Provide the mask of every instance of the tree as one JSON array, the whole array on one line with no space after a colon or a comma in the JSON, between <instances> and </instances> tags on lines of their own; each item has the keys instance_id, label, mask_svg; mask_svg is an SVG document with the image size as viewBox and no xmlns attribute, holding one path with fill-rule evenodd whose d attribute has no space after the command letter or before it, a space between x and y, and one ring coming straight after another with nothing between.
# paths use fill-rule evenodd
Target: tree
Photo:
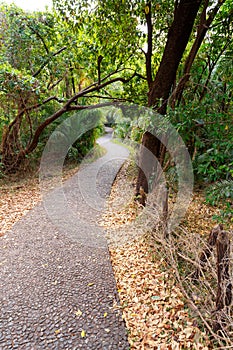
<instances>
[{"instance_id":1,"label":"tree","mask_svg":"<svg viewBox=\"0 0 233 350\"><path fill-rule=\"evenodd\" d=\"M174 19L167 36L167 40L162 58L155 78L153 81L151 74L151 67L152 43L153 37L152 33L151 2L148 3L145 11L148 30L148 51L146 55L148 83L149 87L148 100L148 106L156 109L162 115L166 114L166 109L170 93L176 77L177 70L191 34L201 1L182 0L176 4L174 15ZM149 149L162 164L163 160L161 156L163 147L160 140L148 132L144 134L142 144L146 147L142 149L140 156L140 166L137 181L136 194L140 195L141 189L148 194L148 179L155 165L147 160L145 149ZM141 203L145 205L145 197L142 197Z\"/></svg>"},{"instance_id":2,"label":"tree","mask_svg":"<svg viewBox=\"0 0 233 350\"><path fill-rule=\"evenodd\" d=\"M232 145L233 130L232 125L232 59L233 42L231 34L232 30L232 3L225 1L221 6L217 13L213 5L207 12L203 6L201 14L200 23L204 23L216 13L214 18L211 23L191 66L189 57L193 58L194 48L197 44L197 39L202 27L199 25L197 34L189 51L185 57L184 64L180 66L177 76L178 82L169 100L171 106L168 107L168 112L171 121L175 124L179 131L188 148L193 161L193 165L196 178L200 181L210 182L219 180L230 179L232 175L232 154L233 150ZM220 6L216 2L214 6Z\"/></svg>"},{"instance_id":3,"label":"tree","mask_svg":"<svg viewBox=\"0 0 233 350\"><path fill-rule=\"evenodd\" d=\"M82 55L86 47L81 42L85 36L84 32L79 32L80 38L73 38L72 27L52 13L40 13L28 14L14 6L1 6L1 29L3 38L1 51L2 63L0 67L0 75L1 89L0 96L1 122L4 126L2 132L1 161L6 172L15 171L23 160L35 150L44 130L60 117L70 112L91 108L93 103L89 102L90 95L98 92L117 82L128 82L135 74L131 72L127 77L117 76L117 70L108 73L100 77L100 72L96 82L90 68L85 68L85 61L89 61L88 54ZM93 100L96 107L108 104L98 103L98 96L94 95ZM100 59L95 71L100 71ZM80 54L79 61L76 59ZM85 71L88 70L88 77ZM108 95L106 98L111 99ZM89 36L86 40L90 40Z\"/></svg>"},{"instance_id":4,"label":"tree","mask_svg":"<svg viewBox=\"0 0 233 350\"><path fill-rule=\"evenodd\" d=\"M84 23L95 36L96 44L104 57L106 48L112 49L116 41L113 29L117 32L119 45L113 51L114 60L122 56L122 52L129 57L137 57L140 61L140 68L133 61L141 78L145 76L143 83L147 81L147 92L148 96L147 105L162 115L166 114L169 100L174 108L176 104L180 103L185 87L188 83L192 66L205 37L225 1L212 2L211 0L182 0L174 2L146 1L124 1L116 3L110 0L97 1L92 8L87 1L69 0L63 1L55 0L54 4L58 10L69 18L74 18L78 26ZM148 189L147 180L156 165L146 161L146 156L142 148L140 159L140 166L137 182L136 194L140 194L140 189L147 193ZM163 166L166 151L162 143L148 132L143 137L142 144L153 153ZM132 24L134 20L148 29L146 34L136 26ZM178 75L183 69L183 73L178 84L176 85ZM91 28L87 25L91 15L92 16ZM141 52L145 59L143 68ZM125 47L122 43L122 38L125 39ZM144 49L145 43L146 38L147 50ZM162 39L166 43L163 48ZM130 88L134 87L132 80ZM184 66L182 61L186 58Z\"/></svg>"},{"instance_id":5,"label":"tree","mask_svg":"<svg viewBox=\"0 0 233 350\"><path fill-rule=\"evenodd\" d=\"M94 5L84 0L54 0L54 5L59 15L40 14L29 17L18 10L17 15L2 17L12 33L25 43L23 47L30 47L33 53L26 63L24 54L17 60L24 63L19 66L11 59L12 51L8 36L4 36L2 54L5 60L15 71L8 81L13 80L22 73L26 80L30 76L38 82L32 81L32 85L37 84L36 92L30 91L30 98L23 97L24 106L10 108L13 112L5 129L2 148L2 157L5 168L15 165L35 149L44 130L56 120L67 113L97 105L107 104L118 99L130 101L150 106L163 115L165 115L169 101L174 109L178 107L191 76L191 71L199 50L208 31L212 35L217 14L227 0L215 2L210 0L148 1L125 1L117 2L112 0L96 1ZM163 164L166 149L147 132L142 140ZM153 169L154 164L143 164L146 174L139 170L137 185L137 193L142 186L144 192L148 191L147 179ZM30 126L33 120L33 127L29 127L29 137L24 145L16 140L19 136L19 129L24 125ZM11 92L6 89L2 96L13 104ZM39 121L35 124L33 114L41 110ZM228 16L230 9L229 4L225 8L224 19ZM18 92L17 99L22 99L22 91ZM145 162L145 156L141 153L141 163ZM117 84L123 84L123 88L118 88ZM177 78L181 79L176 85ZM13 25L17 20L17 26Z\"/></svg>"}]
</instances>

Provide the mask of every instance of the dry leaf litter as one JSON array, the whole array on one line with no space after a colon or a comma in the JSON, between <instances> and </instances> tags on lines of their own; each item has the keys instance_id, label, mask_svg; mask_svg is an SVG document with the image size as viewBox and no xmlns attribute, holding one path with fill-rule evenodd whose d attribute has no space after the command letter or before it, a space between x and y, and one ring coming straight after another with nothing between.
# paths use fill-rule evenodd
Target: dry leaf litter
<instances>
[{"instance_id":1,"label":"dry leaf litter","mask_svg":"<svg viewBox=\"0 0 233 350\"><path fill-rule=\"evenodd\" d=\"M182 293L172 273L167 267L165 260L159 257L147 236L143 233L147 230L145 216L142 209L133 199L135 184L130 164L126 163L119 173L113 186L106 210L103 216L101 224L107 231L107 236L109 240L111 257L124 318L128 331L129 342L132 350L156 349L160 350L197 349L203 350L212 349L207 333L199 327L197 321L188 308ZM216 210L204 204L204 198L201 193L196 193L183 223L187 229L208 235L210 231L210 219L213 226L212 214L216 214Z\"/></svg>"}]
</instances>

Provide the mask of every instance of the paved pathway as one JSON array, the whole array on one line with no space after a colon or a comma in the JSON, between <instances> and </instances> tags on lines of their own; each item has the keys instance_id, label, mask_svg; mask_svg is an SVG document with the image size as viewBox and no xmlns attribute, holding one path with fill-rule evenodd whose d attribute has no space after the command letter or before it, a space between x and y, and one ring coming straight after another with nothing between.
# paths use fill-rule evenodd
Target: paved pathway
<instances>
[{"instance_id":1,"label":"paved pathway","mask_svg":"<svg viewBox=\"0 0 233 350\"><path fill-rule=\"evenodd\" d=\"M129 349L125 328L119 308L115 307L119 302L107 246L103 233L96 222L98 216L103 208L106 196L110 191L112 183L119 168L128 154L126 149L103 138L100 140L108 151L106 155L95 162L85 167L69 180L65 184L62 190L66 197L67 216L57 200L51 210L50 198L56 200L56 189L47 199L45 212L44 205L39 205L14 226L4 237L0 238L0 302L1 306L0 325L0 350L16 349L29 350L63 349L124 350ZM119 157L122 158L112 162L111 159ZM96 189L92 186L96 183Z\"/></svg>"}]
</instances>

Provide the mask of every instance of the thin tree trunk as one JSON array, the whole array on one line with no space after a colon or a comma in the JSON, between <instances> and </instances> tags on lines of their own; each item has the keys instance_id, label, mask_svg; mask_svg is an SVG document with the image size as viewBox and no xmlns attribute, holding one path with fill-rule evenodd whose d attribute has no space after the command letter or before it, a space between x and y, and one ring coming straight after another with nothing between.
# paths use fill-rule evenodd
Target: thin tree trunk
<instances>
[{"instance_id":1,"label":"thin tree trunk","mask_svg":"<svg viewBox=\"0 0 233 350\"><path fill-rule=\"evenodd\" d=\"M213 73L214 69L215 68L223 53L224 53L228 46L230 42L229 39L227 42L220 51L218 55L215 60L211 64L210 56L209 59L209 64L208 62L209 70L208 75L202 91L200 95L199 102L201 102L205 96L205 95L207 91L207 87L210 81L212 73Z\"/></svg>"}]
</instances>

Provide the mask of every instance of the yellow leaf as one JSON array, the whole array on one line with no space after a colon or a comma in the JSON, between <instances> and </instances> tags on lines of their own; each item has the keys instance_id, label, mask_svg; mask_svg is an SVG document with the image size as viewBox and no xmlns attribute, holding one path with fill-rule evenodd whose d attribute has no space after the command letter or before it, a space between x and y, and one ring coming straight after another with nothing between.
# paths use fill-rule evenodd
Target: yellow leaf
<instances>
[{"instance_id":1,"label":"yellow leaf","mask_svg":"<svg viewBox=\"0 0 233 350\"><path fill-rule=\"evenodd\" d=\"M55 334L58 334L62 331L59 329L57 330L55 330Z\"/></svg>"},{"instance_id":2,"label":"yellow leaf","mask_svg":"<svg viewBox=\"0 0 233 350\"><path fill-rule=\"evenodd\" d=\"M145 10L146 15L148 15L150 11L149 6L147 6L146 5Z\"/></svg>"},{"instance_id":3,"label":"yellow leaf","mask_svg":"<svg viewBox=\"0 0 233 350\"><path fill-rule=\"evenodd\" d=\"M81 316L82 314L82 312L79 308L79 310L75 312L76 317L77 316Z\"/></svg>"},{"instance_id":4,"label":"yellow leaf","mask_svg":"<svg viewBox=\"0 0 233 350\"><path fill-rule=\"evenodd\" d=\"M95 284L93 283L89 283L88 286L93 286Z\"/></svg>"},{"instance_id":5,"label":"yellow leaf","mask_svg":"<svg viewBox=\"0 0 233 350\"><path fill-rule=\"evenodd\" d=\"M104 314L104 317L107 317L108 313L106 311Z\"/></svg>"},{"instance_id":6,"label":"yellow leaf","mask_svg":"<svg viewBox=\"0 0 233 350\"><path fill-rule=\"evenodd\" d=\"M83 330L82 329L81 336L83 338L87 337L86 336L86 332Z\"/></svg>"},{"instance_id":7,"label":"yellow leaf","mask_svg":"<svg viewBox=\"0 0 233 350\"><path fill-rule=\"evenodd\" d=\"M228 130L229 129L228 125L226 125L225 130Z\"/></svg>"}]
</instances>

